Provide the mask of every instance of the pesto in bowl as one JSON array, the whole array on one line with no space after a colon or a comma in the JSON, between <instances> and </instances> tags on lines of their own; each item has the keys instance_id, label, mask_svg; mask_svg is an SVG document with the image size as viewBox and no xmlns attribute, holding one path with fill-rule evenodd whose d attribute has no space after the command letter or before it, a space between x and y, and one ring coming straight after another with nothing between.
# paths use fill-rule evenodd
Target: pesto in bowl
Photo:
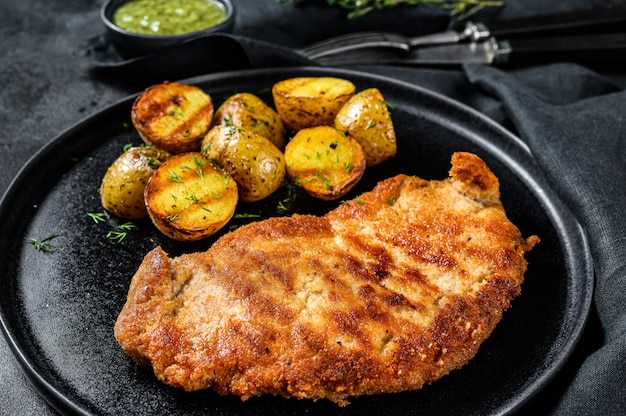
<instances>
[{"instance_id":1,"label":"pesto in bowl","mask_svg":"<svg viewBox=\"0 0 626 416\"><path fill-rule=\"evenodd\" d=\"M177 35L206 29L222 23L226 18L226 10L220 3L209 0L130 0L116 9L113 14L113 23L123 29L136 33L152 35Z\"/></svg>"},{"instance_id":2,"label":"pesto in bowl","mask_svg":"<svg viewBox=\"0 0 626 416\"><path fill-rule=\"evenodd\" d=\"M159 49L173 45L195 37L219 32L226 33L231 32L234 24L235 12L231 0L107 0L101 10L101 18L105 26L108 38L122 55L130 57L154 52Z\"/></svg>"}]
</instances>

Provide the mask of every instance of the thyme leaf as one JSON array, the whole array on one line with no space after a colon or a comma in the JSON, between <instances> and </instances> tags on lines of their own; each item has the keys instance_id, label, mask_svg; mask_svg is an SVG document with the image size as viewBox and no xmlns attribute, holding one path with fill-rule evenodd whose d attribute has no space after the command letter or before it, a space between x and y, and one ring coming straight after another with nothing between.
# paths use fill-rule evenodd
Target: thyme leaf
<instances>
[{"instance_id":1,"label":"thyme leaf","mask_svg":"<svg viewBox=\"0 0 626 416\"><path fill-rule=\"evenodd\" d=\"M429 6L449 11L450 15L454 16L462 20L487 7L500 7L504 5L504 0L325 0L331 6L338 6L349 11L347 17L349 19L353 19L364 15L372 11L395 7L400 5L413 6ZM297 0L276 0L280 3L292 3Z\"/></svg>"}]
</instances>

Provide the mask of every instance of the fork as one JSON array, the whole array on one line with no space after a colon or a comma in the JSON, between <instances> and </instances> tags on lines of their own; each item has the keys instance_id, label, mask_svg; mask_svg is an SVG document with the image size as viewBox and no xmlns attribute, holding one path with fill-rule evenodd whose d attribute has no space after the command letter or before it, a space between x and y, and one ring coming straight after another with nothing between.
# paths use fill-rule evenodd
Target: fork
<instances>
[{"instance_id":1,"label":"fork","mask_svg":"<svg viewBox=\"0 0 626 416\"><path fill-rule=\"evenodd\" d=\"M460 42L467 40L476 41L488 38L490 34L489 30L482 24L475 24L471 22L467 22L464 29L460 31L451 30L417 37L407 37L399 34L375 31L353 33L339 36L318 42L297 50L302 55L310 59L316 59L327 56L360 49L379 48L394 49L404 51L408 51L415 46L436 45Z\"/></svg>"},{"instance_id":2,"label":"fork","mask_svg":"<svg viewBox=\"0 0 626 416\"><path fill-rule=\"evenodd\" d=\"M380 49L391 51L407 52L417 46L428 46L461 43L466 41L475 43L493 37L505 36L511 38L558 35L593 33L599 31L606 33L613 31L622 31L626 22L626 10L605 9L593 11L579 11L562 14L539 16L494 22L490 22L487 26L481 23L475 24L467 21L464 28L459 31L452 30L415 37L407 37L397 34L381 32L364 32L345 35L318 42L298 50L301 55L313 60L346 52L363 50Z\"/></svg>"}]
</instances>

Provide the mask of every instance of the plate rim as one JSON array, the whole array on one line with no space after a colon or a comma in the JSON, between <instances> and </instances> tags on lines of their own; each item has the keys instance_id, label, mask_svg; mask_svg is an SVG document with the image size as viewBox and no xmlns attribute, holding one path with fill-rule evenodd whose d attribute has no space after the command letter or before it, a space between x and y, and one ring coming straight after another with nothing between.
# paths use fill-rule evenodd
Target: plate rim
<instances>
[{"instance_id":1,"label":"plate rim","mask_svg":"<svg viewBox=\"0 0 626 416\"><path fill-rule=\"evenodd\" d=\"M293 76L297 73L307 76L318 74L322 75L364 78L414 91L442 103L459 112L490 127L509 141L505 144L511 146L517 154L511 155L506 150L496 149L501 154L512 161L522 174L531 173L524 178L530 182L540 185L543 202L548 202L544 209L550 211L550 219L558 219L565 223L558 230L565 228L576 229L576 241L583 249L583 256L579 259L582 269L577 272L587 278L581 282L581 298L582 302L578 303L579 318L568 332L569 336L553 362L530 385L525 388L521 397L502 409L496 414L507 414L520 409L556 376L571 356L581 337L590 315L595 281L592 256L585 231L570 210L554 192L536 165L530 149L520 138L507 129L484 114L458 101L439 93L416 84L378 74L343 68L313 67L295 67L248 69L207 74L183 79L177 82L190 83L207 83L244 77L271 76L278 74ZM8 320L2 302L0 302L0 326L6 341L20 368L37 391L53 408L64 414L91 414L88 410L69 398L38 372L36 363L25 353L24 348L16 338ZM132 102L141 92L137 92L119 99L97 111L84 117L54 137L35 152L17 172L0 199L0 216L7 208L8 202L23 179L23 176L60 142L74 131L84 126L98 117L102 117ZM527 159L523 162L532 164L528 167L522 167L518 158ZM0 286L4 281L10 276L0 276Z\"/></svg>"}]
</instances>

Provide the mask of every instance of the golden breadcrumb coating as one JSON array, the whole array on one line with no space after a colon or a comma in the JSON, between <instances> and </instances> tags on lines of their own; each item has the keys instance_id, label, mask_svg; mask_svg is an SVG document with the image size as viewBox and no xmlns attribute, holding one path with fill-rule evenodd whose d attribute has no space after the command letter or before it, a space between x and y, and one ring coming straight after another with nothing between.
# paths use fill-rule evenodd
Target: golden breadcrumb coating
<instances>
[{"instance_id":1,"label":"golden breadcrumb coating","mask_svg":"<svg viewBox=\"0 0 626 416\"><path fill-rule=\"evenodd\" d=\"M244 399L265 394L312 399L328 399L345 406L351 396L417 390L467 363L477 352L519 292L527 266L524 256L538 241L537 236L523 238L518 228L508 220L499 198L499 181L480 158L470 153L454 153L449 179L432 181L401 175L382 181L373 190L321 217L301 215L269 219L244 226L222 237L206 252L187 254L170 259L160 247L148 253L131 282L128 298L115 326L115 336L125 352L140 363L152 366L156 376L166 384L192 390L210 388L221 394L234 394Z\"/></svg>"}]
</instances>

